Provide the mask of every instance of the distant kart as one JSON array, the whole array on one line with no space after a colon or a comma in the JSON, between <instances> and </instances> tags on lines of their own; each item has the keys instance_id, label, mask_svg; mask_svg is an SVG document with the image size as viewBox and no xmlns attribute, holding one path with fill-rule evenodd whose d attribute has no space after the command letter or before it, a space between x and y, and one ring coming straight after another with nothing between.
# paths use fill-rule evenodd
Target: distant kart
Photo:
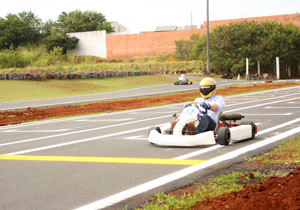
<instances>
[{"instance_id":1,"label":"distant kart","mask_svg":"<svg viewBox=\"0 0 300 210\"><path fill-rule=\"evenodd\" d=\"M148 139L149 143L160 146L194 147L195 146L219 144L222 145L228 145L232 142L236 142L248 139L253 139L257 132L257 126L252 122L245 122L237 123L236 120L240 120L245 117L240 114L221 114L219 117L218 123L214 131L209 131L202 133L197 133L196 128L199 122L198 119L202 115L203 111L199 110L194 104L183 109L182 113L178 117L177 114L172 115L174 118L172 122L167 124L163 126L154 127L150 128L148 135Z\"/></svg>"},{"instance_id":2,"label":"distant kart","mask_svg":"<svg viewBox=\"0 0 300 210\"><path fill-rule=\"evenodd\" d=\"M185 80L181 81L183 80L177 81L173 84L175 85L192 85L193 83L187 79Z\"/></svg>"}]
</instances>

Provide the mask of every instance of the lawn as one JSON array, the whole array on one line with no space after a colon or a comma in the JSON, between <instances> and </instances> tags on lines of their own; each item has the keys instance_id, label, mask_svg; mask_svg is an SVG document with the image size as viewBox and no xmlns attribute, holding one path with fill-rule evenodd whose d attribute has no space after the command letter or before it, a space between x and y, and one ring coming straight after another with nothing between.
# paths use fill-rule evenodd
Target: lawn
<instances>
[{"instance_id":1,"label":"lawn","mask_svg":"<svg viewBox=\"0 0 300 210\"><path fill-rule=\"evenodd\" d=\"M151 76L139 76L115 78L95 79L87 79L65 80L51 80L41 81L7 80L0 80L0 102L13 101L24 100L37 99L58 97L62 97L78 95L90 94L113 91L143 87L153 85L168 84L173 83L176 79L167 77L163 75L155 75Z\"/></svg>"}]
</instances>

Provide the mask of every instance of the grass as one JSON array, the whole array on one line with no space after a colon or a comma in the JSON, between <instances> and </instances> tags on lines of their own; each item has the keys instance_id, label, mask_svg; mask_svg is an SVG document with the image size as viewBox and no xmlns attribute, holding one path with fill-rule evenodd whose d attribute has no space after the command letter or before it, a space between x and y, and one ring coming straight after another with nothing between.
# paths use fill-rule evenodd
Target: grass
<instances>
[{"instance_id":1,"label":"grass","mask_svg":"<svg viewBox=\"0 0 300 210\"><path fill-rule=\"evenodd\" d=\"M275 148L272 152L263 154L263 155L252 159L252 161L261 161L272 164L287 164L299 163L300 165L300 136L298 136L293 138L288 141L283 142L280 147Z\"/></svg>"},{"instance_id":2,"label":"grass","mask_svg":"<svg viewBox=\"0 0 300 210\"><path fill-rule=\"evenodd\" d=\"M246 175L250 172L234 172L234 171L230 174L224 175L222 174L215 178L211 179L204 183L200 184L196 184L193 186L197 189L190 193L183 193L183 195L177 195L161 193L156 194L156 198L151 201L147 203L141 208L137 208L136 210L157 210L180 209L189 209L196 204L196 202L205 200L207 198L211 198L216 197L225 193L242 190L243 188L242 184L247 184L250 178ZM272 150L271 152L263 154L262 156L252 158L247 161L261 161L265 163L280 164L294 164L300 167L300 136L296 136L285 141L279 146ZM256 172L253 174L255 179L259 179L263 181L267 180L267 179L275 174L271 174L267 175Z\"/></svg>"},{"instance_id":3,"label":"grass","mask_svg":"<svg viewBox=\"0 0 300 210\"><path fill-rule=\"evenodd\" d=\"M11 80L0 80L0 102L24 100L36 99L49 98L70 96L99 93L113 91L143 87L153 85L168 84L172 83L177 79L166 77L162 75L155 75L151 76L137 76L117 78L93 79L60 80L33 81Z\"/></svg>"}]
</instances>

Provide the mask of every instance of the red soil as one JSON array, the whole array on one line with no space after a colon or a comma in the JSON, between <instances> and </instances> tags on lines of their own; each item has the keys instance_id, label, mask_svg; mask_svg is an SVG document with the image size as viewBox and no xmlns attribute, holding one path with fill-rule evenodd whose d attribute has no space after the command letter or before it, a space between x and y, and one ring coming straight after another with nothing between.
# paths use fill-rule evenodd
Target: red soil
<instances>
[{"instance_id":1,"label":"red soil","mask_svg":"<svg viewBox=\"0 0 300 210\"><path fill-rule=\"evenodd\" d=\"M192 210L198 210L202 209L209 210L218 210L222 209L235 210L278 210L300 210L300 168L296 171L291 173L285 177L277 178L279 177L271 177L266 181L258 184L252 185L244 185L244 189L238 192L233 192L224 194L215 198L206 199L205 201L196 203Z\"/></svg>"},{"instance_id":2,"label":"red soil","mask_svg":"<svg viewBox=\"0 0 300 210\"><path fill-rule=\"evenodd\" d=\"M53 118L71 116L104 112L108 112L124 110L146 107L163 104L179 103L181 102L192 101L199 96L199 92L193 92L191 93L184 93L178 94L144 98L129 99L110 101L106 101L88 104L56 107L40 108L31 108L29 107L25 110L8 111L0 112L0 126L14 124L31 121L48 119ZM221 95L225 95L231 93L241 93L251 91L255 89L266 89L284 87L289 86L295 83L279 83L275 84L271 84L264 84L254 85L242 87L233 87L222 89L217 90L217 94Z\"/></svg>"}]
</instances>

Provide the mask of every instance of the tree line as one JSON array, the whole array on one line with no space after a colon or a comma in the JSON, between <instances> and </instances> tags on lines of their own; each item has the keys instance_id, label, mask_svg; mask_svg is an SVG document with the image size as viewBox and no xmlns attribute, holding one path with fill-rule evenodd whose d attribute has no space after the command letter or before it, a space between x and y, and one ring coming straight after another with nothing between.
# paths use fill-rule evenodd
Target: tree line
<instances>
[{"instance_id":1,"label":"tree line","mask_svg":"<svg viewBox=\"0 0 300 210\"><path fill-rule=\"evenodd\" d=\"M49 52L56 47L62 47L64 54L67 49L74 49L79 40L76 38L67 36L67 33L76 32L80 32L98 30L106 30L107 33L114 32L114 30L110 23L106 21L105 16L100 13L93 11L83 11L77 10L68 13L64 12L61 13L56 21L49 20L44 22L33 13L31 12L23 12L16 14L9 14L4 17L0 17L0 50L11 49L15 49L21 46L35 45L44 44Z\"/></svg>"},{"instance_id":2,"label":"tree line","mask_svg":"<svg viewBox=\"0 0 300 210\"><path fill-rule=\"evenodd\" d=\"M294 69L296 76L299 76L300 52L300 28L292 24L285 24L274 22L266 22L268 21L260 23L256 22L249 22L233 23L216 27L210 34L210 58L212 70L218 73L224 73L228 71L235 73L243 73L245 70L245 59L249 58L249 68L256 70L260 68L262 72L273 74L275 67L275 63L276 57L280 57L281 69ZM188 40L182 40L176 41L176 57L182 60L195 60L199 59L206 63L206 52L207 42L206 36L199 37L198 35L194 35Z\"/></svg>"}]
</instances>

